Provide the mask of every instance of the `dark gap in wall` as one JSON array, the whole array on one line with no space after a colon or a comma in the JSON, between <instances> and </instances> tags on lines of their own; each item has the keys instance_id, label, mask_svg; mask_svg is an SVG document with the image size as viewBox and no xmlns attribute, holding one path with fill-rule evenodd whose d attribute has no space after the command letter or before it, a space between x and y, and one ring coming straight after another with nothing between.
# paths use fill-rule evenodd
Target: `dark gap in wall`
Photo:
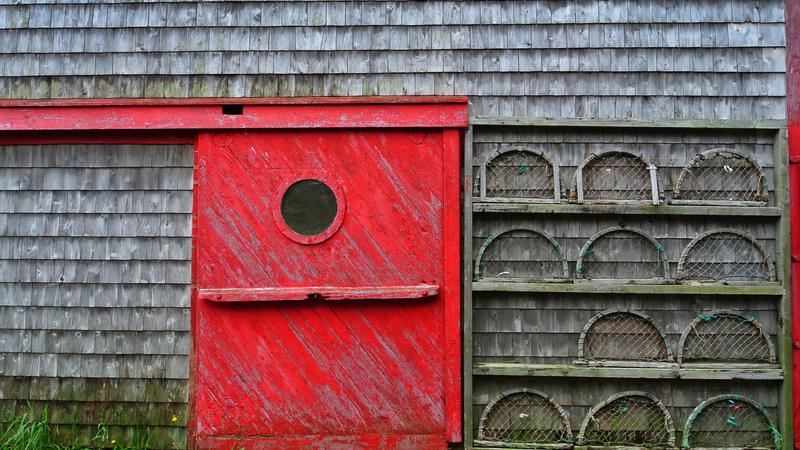
<instances>
[{"instance_id":1,"label":"dark gap in wall","mask_svg":"<svg viewBox=\"0 0 800 450\"><path fill-rule=\"evenodd\" d=\"M243 105L239 104L231 104L227 105L222 105L222 114L227 115L242 115L243 113Z\"/></svg>"}]
</instances>

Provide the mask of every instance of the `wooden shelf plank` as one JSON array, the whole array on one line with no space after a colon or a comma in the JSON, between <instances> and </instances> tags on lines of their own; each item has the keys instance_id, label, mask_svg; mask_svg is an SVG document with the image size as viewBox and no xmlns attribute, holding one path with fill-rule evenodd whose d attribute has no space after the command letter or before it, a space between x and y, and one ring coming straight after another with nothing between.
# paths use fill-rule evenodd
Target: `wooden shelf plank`
<instances>
[{"instance_id":1,"label":"wooden shelf plank","mask_svg":"<svg viewBox=\"0 0 800 450\"><path fill-rule=\"evenodd\" d=\"M605 128L667 128L690 129L738 129L743 130L752 129L777 130L788 126L785 120L736 120L726 119L708 120L676 119L654 120L619 119L556 119L544 117L487 116L478 115L470 117L470 123L474 126L518 126L541 127L572 127Z\"/></svg>"},{"instance_id":2,"label":"wooden shelf plank","mask_svg":"<svg viewBox=\"0 0 800 450\"><path fill-rule=\"evenodd\" d=\"M625 446L608 446L586 445L572 445L568 447L574 450L678 450L683 447L647 447ZM472 447L473 450L509 450L509 448L525 448L527 447L516 446L512 445L502 446L497 443L493 446L489 446L483 445ZM716 448L712 448L692 447L692 450L774 450L774 449L763 447L758 447L742 448L732 447L724 449ZM546 444L537 444L526 448L534 448L540 449L553 448L559 448L557 444L551 444L551 447L547 447Z\"/></svg>"},{"instance_id":3,"label":"wooden shelf plank","mask_svg":"<svg viewBox=\"0 0 800 450\"><path fill-rule=\"evenodd\" d=\"M199 299L217 302L242 302L285 301L328 300L332 301L345 300L417 299L439 295L439 285L422 284L408 286L363 286L351 287L329 286L268 287L264 288L239 288L199 289L197 295Z\"/></svg>"},{"instance_id":4,"label":"wooden shelf plank","mask_svg":"<svg viewBox=\"0 0 800 450\"><path fill-rule=\"evenodd\" d=\"M473 368L473 375L480 375L553 377L583 378L658 379L707 380L783 380L782 369L775 367L756 368L732 367L728 368L719 366L707 367L694 366L689 368L675 366L671 367L607 367L564 365L527 364L505 363L474 363Z\"/></svg>"},{"instance_id":5,"label":"wooden shelf plank","mask_svg":"<svg viewBox=\"0 0 800 450\"><path fill-rule=\"evenodd\" d=\"M474 281L472 285L473 292L520 292L543 293L625 294L664 295L716 295L781 296L785 293L784 287L778 283L773 284L751 285L733 284L729 285L721 284L616 284L602 281L594 282L589 281L557 283L536 282L500 281Z\"/></svg>"},{"instance_id":6,"label":"wooden shelf plank","mask_svg":"<svg viewBox=\"0 0 800 450\"><path fill-rule=\"evenodd\" d=\"M721 206L712 206L678 205L663 204L658 206L645 204L637 205L594 204L546 203L496 202L474 202L473 207L473 213L508 213L531 214L589 214L622 215L711 216L777 217L781 217L782 212L781 208L773 207Z\"/></svg>"},{"instance_id":7,"label":"wooden shelf plank","mask_svg":"<svg viewBox=\"0 0 800 450\"><path fill-rule=\"evenodd\" d=\"M540 450L549 449L555 450L559 449L564 450L572 449L574 445L566 443L547 443L525 444L513 443L515 444L507 444L500 442L486 440L482 441L476 438L475 441L476 446L473 450L508 450L512 448L518 449L523 448L536 449Z\"/></svg>"},{"instance_id":8,"label":"wooden shelf plank","mask_svg":"<svg viewBox=\"0 0 800 450\"><path fill-rule=\"evenodd\" d=\"M575 444L572 448L572 450L678 450L682 447L665 447L663 446L657 447L622 446L611 446L589 445L579 445ZM762 449L756 448L739 449L732 447L724 450L772 450L767 448ZM692 450L712 450L710 449L692 448ZM723 449L715 449L719 450Z\"/></svg>"}]
</instances>

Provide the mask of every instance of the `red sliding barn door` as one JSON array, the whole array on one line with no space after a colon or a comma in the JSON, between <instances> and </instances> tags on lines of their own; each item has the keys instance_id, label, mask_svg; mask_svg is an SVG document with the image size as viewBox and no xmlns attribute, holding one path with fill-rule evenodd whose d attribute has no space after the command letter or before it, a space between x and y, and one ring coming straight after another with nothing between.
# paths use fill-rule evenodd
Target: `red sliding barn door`
<instances>
[{"instance_id":1,"label":"red sliding barn door","mask_svg":"<svg viewBox=\"0 0 800 450\"><path fill-rule=\"evenodd\" d=\"M195 295L193 307L193 440L196 447L229 449L234 445L247 448L445 448L447 441L460 441L459 318L460 255L459 212L460 145L458 129L365 128L361 129L303 129L245 132L212 132L199 134L196 153L195 232Z\"/></svg>"}]
</instances>

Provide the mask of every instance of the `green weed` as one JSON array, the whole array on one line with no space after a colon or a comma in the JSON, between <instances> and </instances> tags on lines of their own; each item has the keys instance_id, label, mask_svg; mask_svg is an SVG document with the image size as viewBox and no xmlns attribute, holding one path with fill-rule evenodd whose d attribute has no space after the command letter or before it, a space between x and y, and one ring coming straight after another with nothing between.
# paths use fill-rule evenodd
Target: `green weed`
<instances>
[{"instance_id":1,"label":"green weed","mask_svg":"<svg viewBox=\"0 0 800 450\"><path fill-rule=\"evenodd\" d=\"M2 429L2 437L0 437L0 448L4 449L23 450L35 450L56 448L52 441L52 431L47 420L47 409L42 412L42 417L38 420L34 419L32 412L23 414L12 418Z\"/></svg>"},{"instance_id":2,"label":"green weed","mask_svg":"<svg viewBox=\"0 0 800 450\"><path fill-rule=\"evenodd\" d=\"M7 416L6 420L0 421L0 449L5 450L88 450L100 448L115 450L145 450L149 448L149 432L136 428L134 434L134 446L129 446L119 443L109 435L107 427L102 424L98 426L96 434L86 442L59 443L55 441L53 430L48 421L47 407L43 411L40 418L36 418L31 407L29 412L14 416Z\"/></svg>"}]
</instances>

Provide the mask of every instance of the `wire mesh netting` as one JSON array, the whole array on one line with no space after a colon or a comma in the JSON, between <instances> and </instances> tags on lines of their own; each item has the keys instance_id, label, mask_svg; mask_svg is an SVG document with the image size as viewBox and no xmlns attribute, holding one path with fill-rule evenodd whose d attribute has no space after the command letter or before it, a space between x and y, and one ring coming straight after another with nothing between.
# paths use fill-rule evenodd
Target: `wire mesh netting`
<instances>
[{"instance_id":1,"label":"wire mesh netting","mask_svg":"<svg viewBox=\"0 0 800 450\"><path fill-rule=\"evenodd\" d=\"M652 186L648 164L640 157L625 153L617 152L609 152L595 157L587 162L582 168L583 186L583 200L652 200ZM577 193L572 196L577 199Z\"/></svg>"},{"instance_id":2,"label":"wire mesh netting","mask_svg":"<svg viewBox=\"0 0 800 450\"><path fill-rule=\"evenodd\" d=\"M763 410L748 402L734 396L725 396L716 400L705 403L690 417L687 427L685 440L689 447L721 448L779 448L781 440L779 433Z\"/></svg>"},{"instance_id":3,"label":"wire mesh netting","mask_svg":"<svg viewBox=\"0 0 800 450\"><path fill-rule=\"evenodd\" d=\"M695 362L768 363L775 362L774 350L762 327L755 319L728 312L715 312L698 318L691 323L684 332L681 342L681 353L680 362Z\"/></svg>"},{"instance_id":4,"label":"wire mesh netting","mask_svg":"<svg viewBox=\"0 0 800 450\"><path fill-rule=\"evenodd\" d=\"M479 258L476 275L485 278L494 278L561 279L567 277L564 257L557 243L546 237L543 233L528 229L514 229L502 233L488 240L479 253Z\"/></svg>"},{"instance_id":5,"label":"wire mesh netting","mask_svg":"<svg viewBox=\"0 0 800 450\"><path fill-rule=\"evenodd\" d=\"M514 392L503 396L492 404L488 405L480 424L479 439L510 444L555 443L568 443L572 438L568 419L565 412L550 399L542 394L530 392Z\"/></svg>"},{"instance_id":6,"label":"wire mesh netting","mask_svg":"<svg viewBox=\"0 0 800 450\"><path fill-rule=\"evenodd\" d=\"M718 230L702 234L693 240L685 249L679 262L677 273L678 279L718 281L722 280L737 281L773 281L774 273L767 254L753 238L735 230Z\"/></svg>"},{"instance_id":7,"label":"wire mesh netting","mask_svg":"<svg viewBox=\"0 0 800 450\"><path fill-rule=\"evenodd\" d=\"M676 184L673 196L675 200L704 201L733 201L766 202L766 179L757 163L745 155L736 152L725 150L714 150L695 156L682 171Z\"/></svg>"},{"instance_id":8,"label":"wire mesh netting","mask_svg":"<svg viewBox=\"0 0 800 450\"><path fill-rule=\"evenodd\" d=\"M631 394L618 397L598 409L593 409L585 420L579 441L580 445L625 446L662 447L674 447L674 430L668 413L660 402L644 395Z\"/></svg>"},{"instance_id":9,"label":"wire mesh netting","mask_svg":"<svg viewBox=\"0 0 800 450\"><path fill-rule=\"evenodd\" d=\"M546 158L533 152L521 150L512 150L498 155L486 163L486 196L492 198L550 199L554 199L555 186L554 167Z\"/></svg>"},{"instance_id":10,"label":"wire mesh netting","mask_svg":"<svg viewBox=\"0 0 800 450\"><path fill-rule=\"evenodd\" d=\"M651 361L668 361L673 359L663 336L653 323L641 316L628 312L618 311L599 315L588 324L579 344L579 352L585 360L622 360Z\"/></svg>"},{"instance_id":11,"label":"wire mesh netting","mask_svg":"<svg viewBox=\"0 0 800 450\"><path fill-rule=\"evenodd\" d=\"M587 243L582 250L576 269L577 276L589 279L643 279L666 278L663 248L641 234L630 230L622 229L617 229L603 232L593 241Z\"/></svg>"}]
</instances>

